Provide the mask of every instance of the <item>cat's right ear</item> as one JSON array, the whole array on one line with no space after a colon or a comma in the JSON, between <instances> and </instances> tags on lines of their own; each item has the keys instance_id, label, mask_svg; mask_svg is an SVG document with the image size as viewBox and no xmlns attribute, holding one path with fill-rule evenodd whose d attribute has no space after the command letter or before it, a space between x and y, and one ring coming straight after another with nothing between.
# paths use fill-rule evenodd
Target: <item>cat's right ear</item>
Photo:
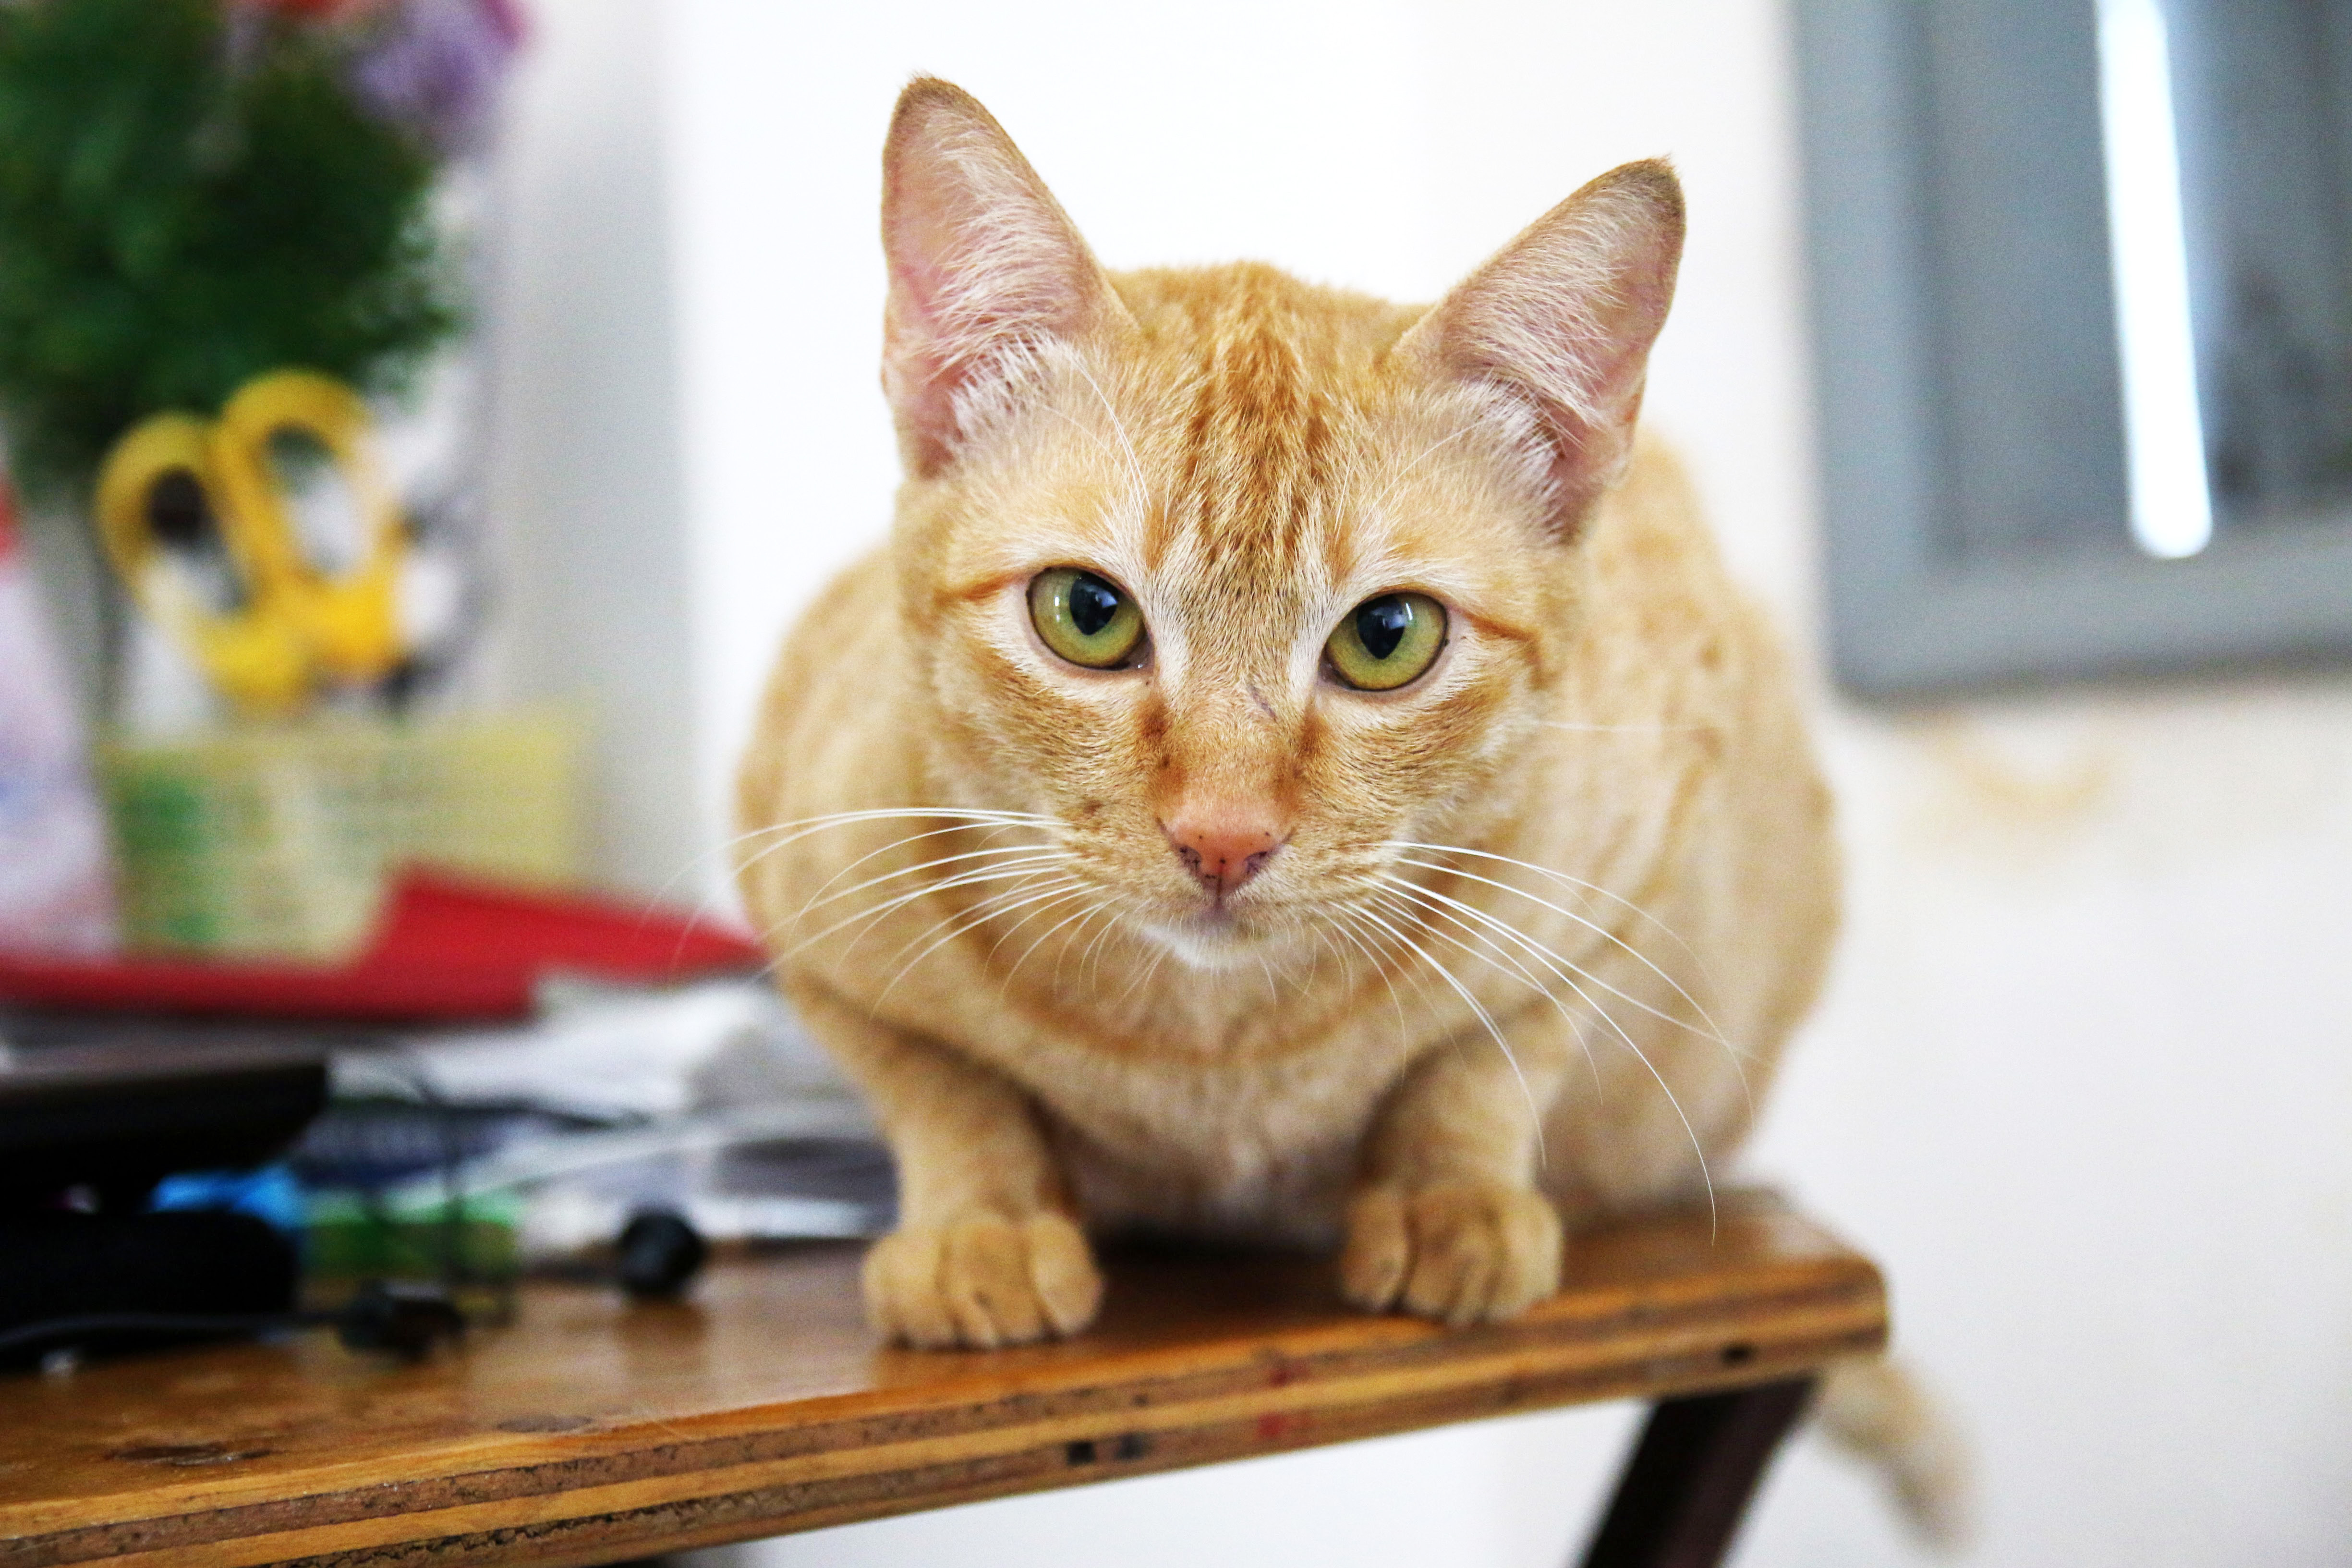
<instances>
[{"instance_id":1,"label":"cat's right ear","mask_svg":"<svg viewBox=\"0 0 2352 1568\"><path fill-rule=\"evenodd\" d=\"M882 374L908 471L918 478L936 474L952 463L978 404L1045 342L1076 339L1125 311L1074 226L1001 126L972 96L943 79L918 77L900 94L884 151L883 240L889 273Z\"/></svg>"}]
</instances>

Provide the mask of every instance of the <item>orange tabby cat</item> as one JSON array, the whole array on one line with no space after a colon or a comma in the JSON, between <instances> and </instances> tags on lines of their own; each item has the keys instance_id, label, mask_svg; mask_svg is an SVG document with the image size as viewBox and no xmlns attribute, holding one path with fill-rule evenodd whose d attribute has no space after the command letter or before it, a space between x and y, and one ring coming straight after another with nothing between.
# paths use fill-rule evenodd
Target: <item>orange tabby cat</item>
<instances>
[{"instance_id":1,"label":"orange tabby cat","mask_svg":"<svg viewBox=\"0 0 2352 1568\"><path fill-rule=\"evenodd\" d=\"M1129 1225L1338 1244L1348 1299L1463 1322L1512 1316L1557 1289L1565 1220L1688 1197L1745 1132L1784 1038L1812 999L1836 917L1829 806L1776 641L1729 583L1673 461L1634 439L1648 352L1669 310L1684 229L1679 184L1664 163L1630 163L1579 190L1430 309L1305 284L1260 264L1108 275L994 120L957 88L919 79L901 98L885 153L888 299L883 375L907 469L892 540L830 585L785 646L742 776L743 888L801 1016L869 1096L900 1163L903 1221L870 1255L865 1284L877 1323L916 1345L1001 1345L1081 1329L1101 1294L1087 1233Z\"/></svg>"}]
</instances>

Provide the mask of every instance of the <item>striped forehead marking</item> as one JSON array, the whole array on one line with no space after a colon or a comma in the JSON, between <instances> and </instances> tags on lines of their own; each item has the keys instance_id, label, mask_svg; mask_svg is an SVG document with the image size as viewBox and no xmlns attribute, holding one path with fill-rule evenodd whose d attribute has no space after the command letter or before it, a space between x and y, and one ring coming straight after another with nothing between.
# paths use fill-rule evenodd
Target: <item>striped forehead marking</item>
<instances>
[{"instance_id":1,"label":"striped forehead marking","mask_svg":"<svg viewBox=\"0 0 2352 1568\"><path fill-rule=\"evenodd\" d=\"M1189 300L1160 326L1153 368L1168 391L1161 429L1169 447L1170 489L1154 510L1144 551L1149 562L1181 553L1224 589L1294 589L1308 551L1320 547L1328 572L1339 531L1331 506L1340 475L1340 358L1330 322L1298 306L1290 280L1246 269L1212 298Z\"/></svg>"}]
</instances>

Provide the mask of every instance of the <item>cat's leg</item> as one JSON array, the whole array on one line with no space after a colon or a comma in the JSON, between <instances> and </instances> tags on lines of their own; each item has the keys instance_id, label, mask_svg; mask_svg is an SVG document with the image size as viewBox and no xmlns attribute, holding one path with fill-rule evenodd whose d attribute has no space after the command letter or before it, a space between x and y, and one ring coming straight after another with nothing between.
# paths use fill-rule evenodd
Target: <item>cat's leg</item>
<instances>
[{"instance_id":1,"label":"cat's leg","mask_svg":"<svg viewBox=\"0 0 2352 1568\"><path fill-rule=\"evenodd\" d=\"M1605 1218L1707 1205L1713 1188L1727 1177L1770 1074L1773 1052L1741 1049L1762 1035L1769 1048L1779 1044L1742 998L1707 990L1696 974L1673 979L1648 956L1612 948L1585 962L1580 972L1591 1016L1580 1024L1585 1057L1549 1111L1542 1182L1573 1229Z\"/></svg>"},{"instance_id":2,"label":"cat's leg","mask_svg":"<svg viewBox=\"0 0 2352 1568\"><path fill-rule=\"evenodd\" d=\"M1349 1206L1340 1269L1343 1291L1351 1302L1373 1311L1399 1308L1459 1324L1513 1317L1558 1289L1562 1255L1562 1221L1535 1181L1541 1111L1557 1094L1567 1054L1541 1021L1507 1031L1514 1047L1507 1056L1483 1029L1423 1058L1391 1094L1366 1142L1356 1190Z\"/></svg>"},{"instance_id":3,"label":"cat's leg","mask_svg":"<svg viewBox=\"0 0 2352 1568\"><path fill-rule=\"evenodd\" d=\"M1026 1097L1004 1077L957 1052L882 1024L811 984L786 984L802 1020L859 1083L879 1119L898 1163L900 1226L869 1251L863 1277L868 1312L879 1331L914 1345L992 1347L1074 1332L1091 1322L1099 1306L1101 1280L1065 1182Z\"/></svg>"}]
</instances>

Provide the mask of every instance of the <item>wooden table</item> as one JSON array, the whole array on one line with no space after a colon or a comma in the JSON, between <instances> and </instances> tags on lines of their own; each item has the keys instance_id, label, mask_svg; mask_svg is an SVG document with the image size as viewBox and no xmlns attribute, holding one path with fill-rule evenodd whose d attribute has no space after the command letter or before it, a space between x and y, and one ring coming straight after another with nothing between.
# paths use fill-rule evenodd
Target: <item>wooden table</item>
<instances>
[{"instance_id":1,"label":"wooden table","mask_svg":"<svg viewBox=\"0 0 2352 1568\"><path fill-rule=\"evenodd\" d=\"M1885 1289L1871 1263L1766 1197L1727 1203L1712 1239L1706 1216L1671 1217L1578 1237L1565 1292L1515 1323L1465 1331L1348 1311L1337 1302L1328 1261L1249 1255L1113 1255L1102 1323L1074 1342L986 1353L879 1349L858 1316L856 1247L821 1244L721 1265L680 1305L633 1306L596 1287L532 1284L513 1325L473 1332L459 1349L408 1367L353 1355L321 1333L93 1364L64 1375L0 1377L0 1568L117 1560L151 1563L593 1563L1536 1408L1634 1394L1660 1402L1587 1563L1713 1562L1813 1373L1828 1360L1883 1344Z\"/></svg>"}]
</instances>

